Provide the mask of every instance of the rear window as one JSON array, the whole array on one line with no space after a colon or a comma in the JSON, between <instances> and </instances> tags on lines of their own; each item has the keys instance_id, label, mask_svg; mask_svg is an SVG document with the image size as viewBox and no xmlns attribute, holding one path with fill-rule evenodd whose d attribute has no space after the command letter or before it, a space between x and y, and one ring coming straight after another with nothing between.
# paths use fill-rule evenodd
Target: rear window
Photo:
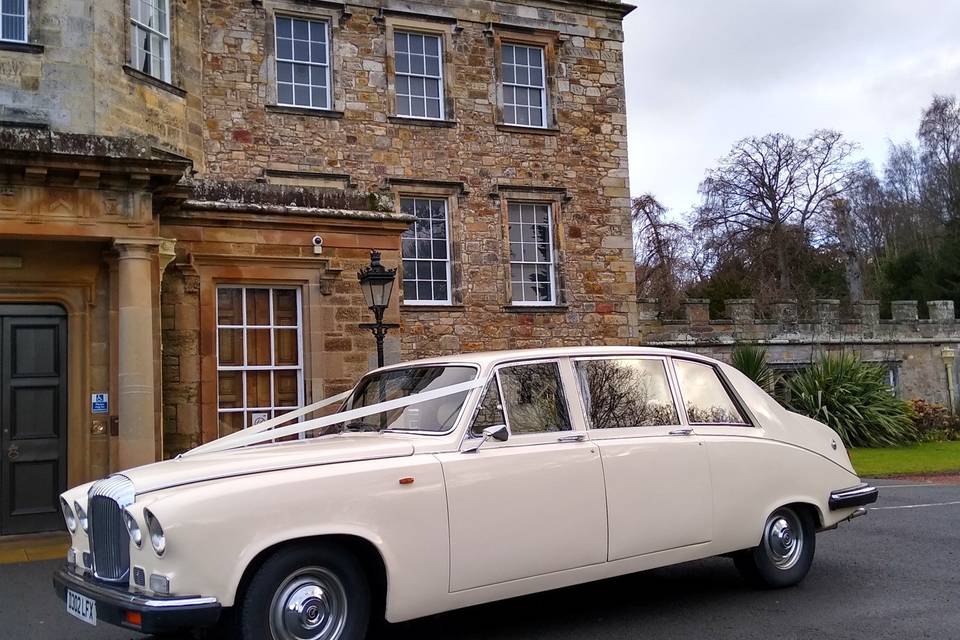
<instances>
[{"instance_id":1,"label":"rear window","mask_svg":"<svg viewBox=\"0 0 960 640\"><path fill-rule=\"evenodd\" d=\"M689 424L724 424L749 425L721 381L714 367L704 364L683 360L675 360L674 364Z\"/></svg>"}]
</instances>

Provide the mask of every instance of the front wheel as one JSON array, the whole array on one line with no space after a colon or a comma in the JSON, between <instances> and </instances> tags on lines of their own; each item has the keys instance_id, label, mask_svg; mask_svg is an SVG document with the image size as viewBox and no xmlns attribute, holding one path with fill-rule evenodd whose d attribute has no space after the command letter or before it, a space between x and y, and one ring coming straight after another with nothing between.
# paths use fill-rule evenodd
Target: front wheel
<instances>
[{"instance_id":1,"label":"front wheel","mask_svg":"<svg viewBox=\"0 0 960 640\"><path fill-rule=\"evenodd\" d=\"M802 581L809 571L814 558L816 542L814 521L809 511L790 507L782 507L769 516L765 524L760 544L754 548L741 551L734 555L735 566L746 580L754 585L769 588L782 588L796 585Z\"/></svg>"},{"instance_id":2,"label":"front wheel","mask_svg":"<svg viewBox=\"0 0 960 640\"><path fill-rule=\"evenodd\" d=\"M370 588L362 566L350 552L335 545L316 546L304 544L278 552L263 564L250 582L237 617L239 636L245 640L361 640L365 637L370 615Z\"/></svg>"}]
</instances>

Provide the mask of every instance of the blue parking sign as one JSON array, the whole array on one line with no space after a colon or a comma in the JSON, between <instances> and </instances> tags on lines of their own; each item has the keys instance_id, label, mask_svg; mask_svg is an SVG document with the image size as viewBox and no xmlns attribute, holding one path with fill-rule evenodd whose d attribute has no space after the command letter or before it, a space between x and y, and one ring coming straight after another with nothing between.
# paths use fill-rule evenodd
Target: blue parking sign
<instances>
[{"instance_id":1,"label":"blue parking sign","mask_svg":"<svg viewBox=\"0 0 960 640\"><path fill-rule=\"evenodd\" d=\"M109 412L109 403L108 394L104 393L94 393L91 397L91 412L95 414L105 414Z\"/></svg>"}]
</instances>

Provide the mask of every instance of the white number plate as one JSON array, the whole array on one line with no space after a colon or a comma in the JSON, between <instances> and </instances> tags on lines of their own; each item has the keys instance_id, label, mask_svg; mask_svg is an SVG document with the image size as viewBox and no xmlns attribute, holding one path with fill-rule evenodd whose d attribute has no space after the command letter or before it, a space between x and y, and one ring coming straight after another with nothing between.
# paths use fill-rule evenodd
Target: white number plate
<instances>
[{"instance_id":1,"label":"white number plate","mask_svg":"<svg viewBox=\"0 0 960 640\"><path fill-rule=\"evenodd\" d=\"M66 593L66 607L69 614L87 623L95 626L97 624L96 605L95 601L80 594L67 590Z\"/></svg>"}]
</instances>

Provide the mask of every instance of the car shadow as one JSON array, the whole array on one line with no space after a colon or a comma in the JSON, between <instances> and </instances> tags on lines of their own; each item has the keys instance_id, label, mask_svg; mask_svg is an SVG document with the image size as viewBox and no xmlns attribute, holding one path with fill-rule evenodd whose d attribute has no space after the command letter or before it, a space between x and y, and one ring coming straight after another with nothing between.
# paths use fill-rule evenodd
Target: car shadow
<instances>
[{"instance_id":1,"label":"car shadow","mask_svg":"<svg viewBox=\"0 0 960 640\"><path fill-rule=\"evenodd\" d=\"M752 591L739 576L730 560L721 557L683 564L468 608L399 624L384 625L369 636L377 640L422 640L458 638L558 638L575 635L582 637L584 625L591 628L591 636L600 637L614 629L621 629L651 615L662 616L688 615L705 601L718 605L727 600L739 598Z\"/></svg>"}]
</instances>

